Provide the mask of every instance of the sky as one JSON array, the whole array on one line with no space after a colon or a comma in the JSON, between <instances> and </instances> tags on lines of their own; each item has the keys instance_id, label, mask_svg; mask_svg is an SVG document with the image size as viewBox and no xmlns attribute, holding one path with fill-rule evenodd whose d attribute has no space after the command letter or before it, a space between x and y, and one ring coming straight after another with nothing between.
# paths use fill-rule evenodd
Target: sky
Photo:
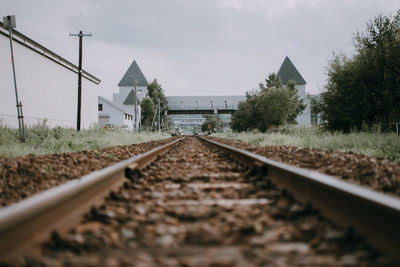
<instances>
[{"instance_id":1,"label":"sky","mask_svg":"<svg viewBox=\"0 0 400 267\"><path fill-rule=\"evenodd\" d=\"M278 71L285 57L289 57L307 82L306 92L312 94L322 92L327 79L326 70L329 62L333 57L333 53L344 53L350 56L354 53L353 38L357 31L364 31L368 22L379 14L394 14L400 6L398 0L129 0L0 0L0 16L16 15L17 30L74 63L78 64L78 39L68 34L81 31L93 34L83 39L83 69L101 79L99 95L112 99L112 93L118 92L118 83L132 62L136 61L149 82L156 78L167 96L180 95L244 95L246 91L258 88L259 82L264 82L269 73Z\"/></svg>"}]
</instances>

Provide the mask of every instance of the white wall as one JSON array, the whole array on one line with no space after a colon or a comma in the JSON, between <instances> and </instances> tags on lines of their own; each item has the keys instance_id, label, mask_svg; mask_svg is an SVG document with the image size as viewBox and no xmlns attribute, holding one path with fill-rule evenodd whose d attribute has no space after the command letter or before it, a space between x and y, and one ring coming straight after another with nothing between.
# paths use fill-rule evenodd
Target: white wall
<instances>
[{"instance_id":1,"label":"white wall","mask_svg":"<svg viewBox=\"0 0 400 267\"><path fill-rule=\"evenodd\" d=\"M113 102L116 103L118 104L116 105L123 105L123 103L128 95L134 88L133 86L123 86L119 87L119 93L114 93L113 96ZM147 87L145 86L138 86L136 87L137 91L138 99L141 101L145 96L145 95L147 92Z\"/></svg>"},{"instance_id":2,"label":"white wall","mask_svg":"<svg viewBox=\"0 0 400 267\"><path fill-rule=\"evenodd\" d=\"M305 86L306 85L296 85L297 90L299 95L301 99L303 99L307 106L306 107L306 108L301 115L296 118L296 120L298 124L298 126L302 127L306 127L311 126L311 122L310 105L309 101L306 99Z\"/></svg>"},{"instance_id":3,"label":"white wall","mask_svg":"<svg viewBox=\"0 0 400 267\"><path fill-rule=\"evenodd\" d=\"M128 131L133 129L133 124L134 124L133 120L125 119L125 113L120 110L114 106L104 101L100 98L99 97L98 102L98 103L103 105L103 110L98 112L99 118L103 117L108 115L109 117L108 123L111 125L118 127L127 126ZM104 123L103 125L100 125L100 127L104 127ZM100 118L99 121L100 123Z\"/></svg>"},{"instance_id":4,"label":"white wall","mask_svg":"<svg viewBox=\"0 0 400 267\"><path fill-rule=\"evenodd\" d=\"M78 75L75 73L30 49L25 47L14 41L13 43L15 64L19 99L23 105L24 121L27 126L34 125L45 120L50 127L60 126L76 128L77 104L77 85ZM18 127L18 124L12 67L10 60L10 53L9 38L0 34L0 120L4 124L10 127ZM97 106L98 98L97 85L82 77L82 108L81 127L86 128L97 123L98 119Z\"/></svg>"}]
</instances>

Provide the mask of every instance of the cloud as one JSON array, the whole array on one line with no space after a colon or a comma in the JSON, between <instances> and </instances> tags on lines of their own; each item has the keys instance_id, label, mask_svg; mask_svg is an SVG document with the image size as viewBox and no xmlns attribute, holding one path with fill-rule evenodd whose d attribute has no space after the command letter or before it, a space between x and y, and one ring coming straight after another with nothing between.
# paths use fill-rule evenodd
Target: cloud
<instances>
[{"instance_id":1,"label":"cloud","mask_svg":"<svg viewBox=\"0 0 400 267\"><path fill-rule=\"evenodd\" d=\"M117 90L117 83L135 58L148 79L157 78L168 95L229 94L243 94L248 90L255 88L269 73L278 71L285 56L289 56L308 83L307 90L312 93L325 84L325 69L333 51L343 51L352 54L352 35L358 30L362 31L369 20L381 13L395 12L399 4L394 0L265 0L158 0L134 1L82 0L61 1L41 0L28 1L18 0L9 1L0 0L3 15L13 13L17 15L17 25L19 30L73 62L78 63L78 38L69 37L67 33L80 31L90 32L94 35L84 39L84 68L103 80L98 92L108 97Z\"/></svg>"}]
</instances>

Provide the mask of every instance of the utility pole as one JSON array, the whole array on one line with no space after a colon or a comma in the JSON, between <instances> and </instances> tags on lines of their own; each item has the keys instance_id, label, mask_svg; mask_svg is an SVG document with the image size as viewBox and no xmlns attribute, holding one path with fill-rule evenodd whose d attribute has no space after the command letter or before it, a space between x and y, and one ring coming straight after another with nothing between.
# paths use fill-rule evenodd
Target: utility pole
<instances>
[{"instance_id":1,"label":"utility pole","mask_svg":"<svg viewBox=\"0 0 400 267\"><path fill-rule=\"evenodd\" d=\"M158 131L162 130L161 129L161 121L160 117L161 119L160 112L160 98L158 98Z\"/></svg>"},{"instance_id":2,"label":"utility pole","mask_svg":"<svg viewBox=\"0 0 400 267\"><path fill-rule=\"evenodd\" d=\"M82 88L82 84L81 86L82 80L82 37L87 36L92 36L90 32L90 34L83 34L82 30L81 32L80 30L78 34L68 34L71 36L78 36L79 38L79 57L78 76L78 96L77 115L77 131L80 131L81 129L81 106Z\"/></svg>"},{"instance_id":3,"label":"utility pole","mask_svg":"<svg viewBox=\"0 0 400 267\"><path fill-rule=\"evenodd\" d=\"M158 106L157 106L155 111L154 114L151 126L151 130L149 131L153 131L153 129L156 117L157 113Z\"/></svg>"},{"instance_id":4,"label":"utility pole","mask_svg":"<svg viewBox=\"0 0 400 267\"><path fill-rule=\"evenodd\" d=\"M134 122L135 122L134 128L134 132L137 132L137 84L138 80L136 75L135 73L134 82L134 110L135 108L134 113L135 118Z\"/></svg>"},{"instance_id":5,"label":"utility pole","mask_svg":"<svg viewBox=\"0 0 400 267\"><path fill-rule=\"evenodd\" d=\"M18 100L18 95L16 77L15 66L13 49L12 38L13 34L12 29L16 27L16 23L15 16L9 16L11 15L4 17L3 18L3 22L6 27L8 27L9 33L10 44L11 56L12 65L14 82L15 93L16 99L16 103L18 118L19 127L20 135L20 140L23 142L27 141L26 140L26 135L24 122L23 117L22 104L23 103Z\"/></svg>"}]
</instances>

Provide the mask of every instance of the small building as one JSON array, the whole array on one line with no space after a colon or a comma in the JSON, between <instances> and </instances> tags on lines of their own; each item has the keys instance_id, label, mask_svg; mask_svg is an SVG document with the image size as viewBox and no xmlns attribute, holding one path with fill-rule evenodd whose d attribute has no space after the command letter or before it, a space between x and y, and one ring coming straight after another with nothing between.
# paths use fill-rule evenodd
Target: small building
<instances>
[{"instance_id":1,"label":"small building","mask_svg":"<svg viewBox=\"0 0 400 267\"><path fill-rule=\"evenodd\" d=\"M119 107L109 100L100 96L98 98L98 113L99 119L98 123L100 127L106 128L113 127L120 127L129 130L133 130L133 126L134 114L132 114Z\"/></svg>"},{"instance_id":2,"label":"small building","mask_svg":"<svg viewBox=\"0 0 400 267\"><path fill-rule=\"evenodd\" d=\"M127 128L131 130L135 128L138 129L141 127L141 108L140 104L142 100L148 92L147 88L148 84L147 80L135 60L134 60L122 78L118 85L119 89L119 93L114 93L112 101L109 100L103 97L99 97L99 125L102 127L107 124L111 126ZM129 121L121 121L122 113L133 116L133 119ZM109 110L114 110L114 112L106 112L100 111L100 104L107 105ZM135 123L135 104L136 106L136 127L134 127ZM125 127L126 123L130 123L131 126ZM107 104L103 103L108 100Z\"/></svg>"},{"instance_id":3,"label":"small building","mask_svg":"<svg viewBox=\"0 0 400 267\"><path fill-rule=\"evenodd\" d=\"M302 114L296 118L298 126L302 127L311 125L311 120L310 105L305 92L306 82L302 76L294 65L289 58L286 56L277 74L280 78L283 84L287 85L290 80L295 82L299 97L304 100L306 104L306 108Z\"/></svg>"}]
</instances>

